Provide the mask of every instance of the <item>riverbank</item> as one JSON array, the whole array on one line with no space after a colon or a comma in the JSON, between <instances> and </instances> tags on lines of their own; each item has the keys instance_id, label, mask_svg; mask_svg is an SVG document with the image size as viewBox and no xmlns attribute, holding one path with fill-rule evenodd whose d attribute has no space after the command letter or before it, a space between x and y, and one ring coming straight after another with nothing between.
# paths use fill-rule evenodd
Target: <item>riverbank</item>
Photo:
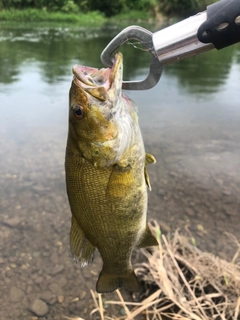
<instances>
[{"instance_id":1,"label":"riverbank","mask_svg":"<svg viewBox=\"0 0 240 320\"><path fill-rule=\"evenodd\" d=\"M0 10L0 21L4 21L25 22L57 22L77 24L86 25L101 25L106 22L117 21L129 20L134 21L148 21L153 18L147 12L139 11L133 11L125 13L121 13L115 16L110 18L106 18L104 14L98 11L94 11L86 13L79 12L79 13L50 12L45 10L33 9L28 9L20 10L13 9L9 10Z\"/></svg>"},{"instance_id":2,"label":"riverbank","mask_svg":"<svg viewBox=\"0 0 240 320\"><path fill-rule=\"evenodd\" d=\"M0 21L15 21L23 22L21 21L36 22L57 22L80 23L84 25L91 24L99 24L103 23L106 19L102 13L93 11L86 14L82 13L71 13L53 12L49 12L45 10L33 9L28 9L20 10L13 9L9 10L4 10L0 11Z\"/></svg>"}]
</instances>

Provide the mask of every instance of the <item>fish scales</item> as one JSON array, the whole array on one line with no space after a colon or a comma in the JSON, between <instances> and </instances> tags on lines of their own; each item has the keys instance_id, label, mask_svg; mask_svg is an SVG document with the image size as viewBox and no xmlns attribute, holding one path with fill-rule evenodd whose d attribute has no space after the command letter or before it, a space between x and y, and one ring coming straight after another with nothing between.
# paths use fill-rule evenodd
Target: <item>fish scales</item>
<instances>
[{"instance_id":1,"label":"fish scales","mask_svg":"<svg viewBox=\"0 0 240 320\"><path fill-rule=\"evenodd\" d=\"M144 247L158 244L149 229L146 222L147 202L147 184L150 188L149 178L146 169L146 165L155 162L154 156L145 153L141 133L139 128L135 104L122 93L122 56L119 52L115 57L113 69L98 69L80 66L73 67L74 77L70 91L69 118L69 130L65 160L67 192L72 213L72 223L70 235L70 245L73 256L84 266L92 262L94 252L97 247L103 260L103 266L98 279L96 288L98 292L111 292L122 286L134 291L140 288L131 263L132 250L137 247Z\"/></svg>"},{"instance_id":2,"label":"fish scales","mask_svg":"<svg viewBox=\"0 0 240 320\"><path fill-rule=\"evenodd\" d=\"M127 197L126 188L122 187L116 180L111 182L115 187L113 191L109 185L109 178L112 174L109 170L103 169L97 169L87 162L83 162L83 166L78 174L77 180L82 181L82 185L74 183L70 188L74 190L73 194L78 195L78 201L83 204L79 209L79 214L76 214L76 218L82 226L84 232L90 235L87 237L91 238L93 244L95 244L95 239L98 235L99 232L110 238L119 236L124 241L122 236L126 231L120 228L116 230L116 224L120 226L122 225L126 218L131 219L134 227L139 228L136 219L137 218L134 214L134 209L138 208L141 195L140 193L129 216L128 207L129 202L128 199L123 200L122 196ZM118 215L114 215L111 213L117 211ZM83 209L86 209L86 214L82 213ZM112 195L115 199L113 204ZM108 251L109 247L107 246L105 250ZM92 235L92 228L95 231ZM122 181L123 173L120 177ZM98 213L96 216L96 209L97 208ZM108 209L111 204L111 210ZM76 174L76 170L74 170L74 174ZM87 173L88 177L84 177ZM82 190L86 190L83 194ZM103 221L103 214L105 222Z\"/></svg>"}]
</instances>

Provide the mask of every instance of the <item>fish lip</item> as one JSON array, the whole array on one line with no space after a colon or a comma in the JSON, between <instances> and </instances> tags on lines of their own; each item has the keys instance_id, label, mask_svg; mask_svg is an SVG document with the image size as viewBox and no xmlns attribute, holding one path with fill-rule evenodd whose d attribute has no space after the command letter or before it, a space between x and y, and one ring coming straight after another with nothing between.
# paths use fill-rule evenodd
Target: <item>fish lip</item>
<instances>
[{"instance_id":1,"label":"fish lip","mask_svg":"<svg viewBox=\"0 0 240 320\"><path fill-rule=\"evenodd\" d=\"M122 65L123 58L121 53L119 52L115 54L114 61L112 68L101 68L101 69L78 65L77 64L73 66L72 71L74 75L74 80L76 84L83 88L100 87L104 87L108 90L111 88L120 69Z\"/></svg>"},{"instance_id":2,"label":"fish lip","mask_svg":"<svg viewBox=\"0 0 240 320\"><path fill-rule=\"evenodd\" d=\"M74 65L72 69L73 75L74 73L74 78L80 86L85 87L97 87L102 86L106 83L109 78L110 73L112 69L107 68L107 69L102 68L102 69L95 68L79 65Z\"/></svg>"}]
</instances>

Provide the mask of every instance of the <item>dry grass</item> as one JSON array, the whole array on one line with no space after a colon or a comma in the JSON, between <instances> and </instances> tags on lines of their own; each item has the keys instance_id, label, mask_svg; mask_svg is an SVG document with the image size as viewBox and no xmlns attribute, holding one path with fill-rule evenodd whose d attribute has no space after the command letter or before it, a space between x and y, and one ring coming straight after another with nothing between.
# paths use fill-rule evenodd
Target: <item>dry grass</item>
<instances>
[{"instance_id":1,"label":"dry grass","mask_svg":"<svg viewBox=\"0 0 240 320\"><path fill-rule=\"evenodd\" d=\"M121 305L124 309L126 315L122 317L118 317L111 315L104 309L103 304L102 295L95 295L93 291L92 294L96 307L90 314L98 314L101 320L110 319L121 319L130 320L138 318L150 320L160 319L185 320L240 320L240 264L239 260L240 244L235 237L229 235L238 248L237 252L230 263L225 261L209 253L203 252L190 243L188 238L181 236L177 230L172 239L168 240L164 235L161 235L159 226L154 220L151 224L152 232L157 235L159 242L159 246L152 249L151 254L146 250L142 250L148 261L141 264L136 267L136 272L143 285L143 290L139 295L141 302L125 302L120 292L116 291L119 301L105 301L106 305L112 304L117 305Z\"/></svg>"}]
</instances>

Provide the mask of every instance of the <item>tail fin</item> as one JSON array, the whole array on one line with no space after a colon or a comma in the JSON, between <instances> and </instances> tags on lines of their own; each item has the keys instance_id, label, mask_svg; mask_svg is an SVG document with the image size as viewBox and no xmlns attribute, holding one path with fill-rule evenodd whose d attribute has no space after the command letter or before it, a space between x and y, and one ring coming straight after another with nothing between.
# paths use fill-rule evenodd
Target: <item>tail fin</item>
<instances>
[{"instance_id":1,"label":"tail fin","mask_svg":"<svg viewBox=\"0 0 240 320\"><path fill-rule=\"evenodd\" d=\"M112 292L122 286L130 290L135 292L140 290L140 286L137 278L133 270L130 270L130 271L124 274L120 275L114 275L106 273L102 270L101 272L98 279L96 287L96 291L99 293L103 293Z\"/></svg>"}]
</instances>

